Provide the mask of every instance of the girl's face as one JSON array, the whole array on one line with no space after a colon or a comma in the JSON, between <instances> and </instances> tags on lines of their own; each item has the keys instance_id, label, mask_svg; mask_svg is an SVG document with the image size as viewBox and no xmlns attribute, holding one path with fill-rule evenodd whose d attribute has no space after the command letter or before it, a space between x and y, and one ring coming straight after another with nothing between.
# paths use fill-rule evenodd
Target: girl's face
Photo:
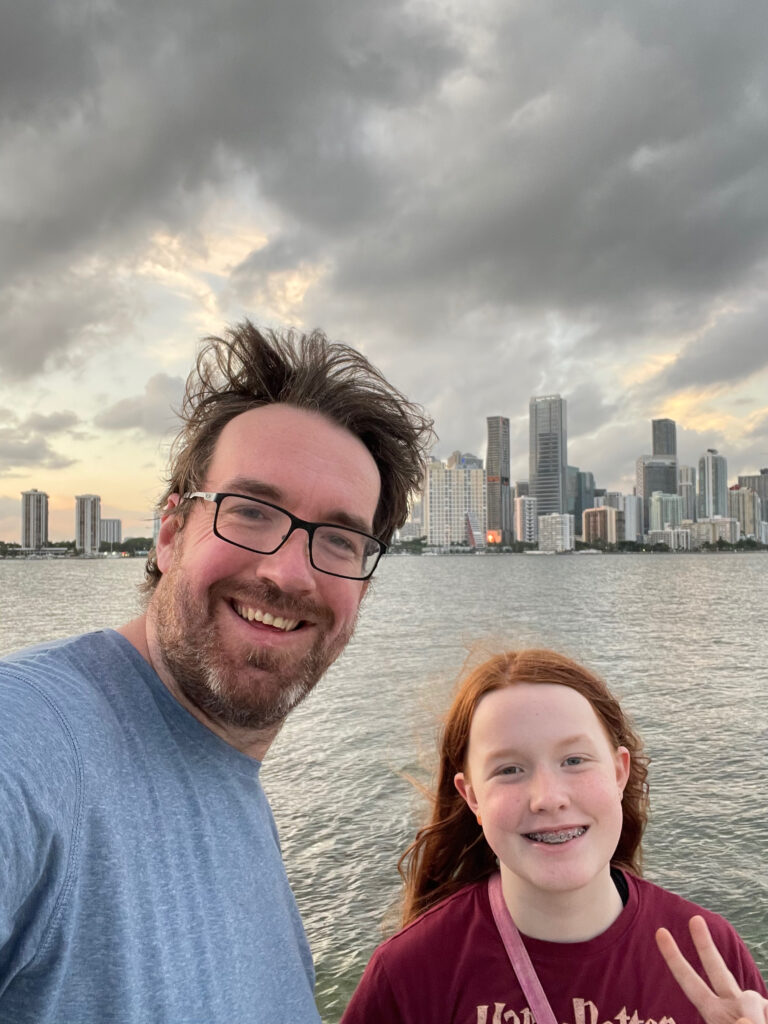
<instances>
[{"instance_id":1,"label":"girl's face","mask_svg":"<svg viewBox=\"0 0 768 1024\"><path fill-rule=\"evenodd\" d=\"M466 771L456 774L455 784L473 812L480 815L487 842L500 860L505 892L517 900L536 900L545 892L552 895L580 890L587 896L597 895L610 879L609 864L619 839L622 823L621 796L629 774L629 752L623 746L615 750L589 702L578 692L563 685L518 683L486 694L478 704L471 725Z\"/></svg>"}]
</instances>

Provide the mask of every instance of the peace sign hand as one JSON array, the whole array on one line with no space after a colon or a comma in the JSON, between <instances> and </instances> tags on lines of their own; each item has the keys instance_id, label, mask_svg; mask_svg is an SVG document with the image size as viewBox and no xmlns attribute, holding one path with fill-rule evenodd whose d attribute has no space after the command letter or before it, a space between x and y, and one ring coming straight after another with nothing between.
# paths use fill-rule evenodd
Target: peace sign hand
<instances>
[{"instance_id":1,"label":"peace sign hand","mask_svg":"<svg viewBox=\"0 0 768 1024\"><path fill-rule=\"evenodd\" d=\"M661 927L656 933L657 945L671 972L685 994L708 1024L768 1024L768 1000L755 991L741 989L717 949L704 919L698 915L691 918L689 928L695 946L712 987L708 986L686 960L669 931Z\"/></svg>"}]
</instances>

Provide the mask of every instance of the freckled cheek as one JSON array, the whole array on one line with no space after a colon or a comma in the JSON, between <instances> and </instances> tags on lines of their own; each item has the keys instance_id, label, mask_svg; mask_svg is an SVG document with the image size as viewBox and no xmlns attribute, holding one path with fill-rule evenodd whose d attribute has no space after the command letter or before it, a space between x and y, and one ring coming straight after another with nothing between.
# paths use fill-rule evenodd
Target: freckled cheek
<instances>
[{"instance_id":1,"label":"freckled cheek","mask_svg":"<svg viewBox=\"0 0 768 1024\"><path fill-rule=\"evenodd\" d=\"M519 830L521 821L527 810L527 801L520 790L514 790L510 786L506 791L502 788L486 796L481 813L486 831L515 832Z\"/></svg>"}]
</instances>

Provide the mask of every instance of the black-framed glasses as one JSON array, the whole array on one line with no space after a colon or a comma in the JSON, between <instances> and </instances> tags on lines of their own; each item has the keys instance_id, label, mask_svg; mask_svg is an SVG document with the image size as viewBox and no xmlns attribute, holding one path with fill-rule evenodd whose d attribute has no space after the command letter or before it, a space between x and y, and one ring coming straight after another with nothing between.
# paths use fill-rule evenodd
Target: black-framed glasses
<instances>
[{"instance_id":1,"label":"black-framed glasses","mask_svg":"<svg viewBox=\"0 0 768 1024\"><path fill-rule=\"evenodd\" d=\"M303 529L307 532L310 563L317 571L338 577L356 580L366 580L371 576L388 545L363 531L327 523L316 523L305 521L273 503L238 494L217 492L190 492L183 495L185 499L199 498L216 504L213 526L214 535L228 543L261 554L275 554L296 529Z\"/></svg>"}]
</instances>

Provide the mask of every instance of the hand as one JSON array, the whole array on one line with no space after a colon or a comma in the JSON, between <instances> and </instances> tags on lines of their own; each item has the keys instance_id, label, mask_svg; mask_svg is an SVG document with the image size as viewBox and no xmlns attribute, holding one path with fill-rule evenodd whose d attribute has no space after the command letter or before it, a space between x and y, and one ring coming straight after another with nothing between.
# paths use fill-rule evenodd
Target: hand
<instances>
[{"instance_id":1,"label":"hand","mask_svg":"<svg viewBox=\"0 0 768 1024\"><path fill-rule=\"evenodd\" d=\"M768 1000L755 991L742 991L716 947L704 919L700 916L693 916L689 923L690 934L712 987L708 986L686 960L669 931L663 927L656 932L657 945L673 976L707 1024L768 1024Z\"/></svg>"}]
</instances>

